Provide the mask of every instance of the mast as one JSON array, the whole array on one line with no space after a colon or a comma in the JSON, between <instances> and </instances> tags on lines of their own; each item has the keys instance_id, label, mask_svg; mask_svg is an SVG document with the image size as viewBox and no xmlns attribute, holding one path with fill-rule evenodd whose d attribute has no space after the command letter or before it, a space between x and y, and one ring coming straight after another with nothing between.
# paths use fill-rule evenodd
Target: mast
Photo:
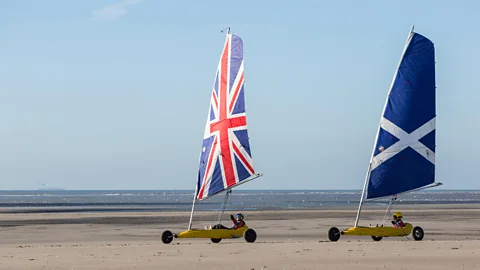
<instances>
[{"instance_id":1,"label":"mast","mask_svg":"<svg viewBox=\"0 0 480 270\"><path fill-rule=\"evenodd\" d=\"M198 186L196 186L196 188L194 194L192 206L190 218L188 228L188 230L191 230L192 226L193 216L195 207L197 192L198 190Z\"/></svg>"},{"instance_id":2,"label":"mast","mask_svg":"<svg viewBox=\"0 0 480 270\"><path fill-rule=\"evenodd\" d=\"M377 131L369 164L367 173L362 191L361 199L360 200L356 218L355 225L354 227L357 227L361 212L361 209L364 202L365 192L370 177L371 167L372 162L374 157L375 149L378 139L381 127L381 122L387 106L388 102L388 97L389 97L399 69L409 45L412 37L414 33L414 26L413 24L410 30L408 37L401 56L394 74L393 80L392 80L382 112Z\"/></svg>"},{"instance_id":3,"label":"mast","mask_svg":"<svg viewBox=\"0 0 480 270\"><path fill-rule=\"evenodd\" d=\"M368 168L364 184L362 191L361 197L359 205L357 212L357 214L354 227L357 227L360 215L361 210L364 200L365 194L365 190L367 185L368 179L370 175L371 162L370 161Z\"/></svg>"},{"instance_id":4,"label":"mast","mask_svg":"<svg viewBox=\"0 0 480 270\"><path fill-rule=\"evenodd\" d=\"M193 216L195 208L196 200L197 202L198 188L198 183L196 183L196 186L193 199L191 211L188 228L188 230L191 230L192 226ZM227 27L221 31L223 33L226 29L227 31L227 38L230 33L230 27ZM199 159L201 160L201 154Z\"/></svg>"}]
</instances>

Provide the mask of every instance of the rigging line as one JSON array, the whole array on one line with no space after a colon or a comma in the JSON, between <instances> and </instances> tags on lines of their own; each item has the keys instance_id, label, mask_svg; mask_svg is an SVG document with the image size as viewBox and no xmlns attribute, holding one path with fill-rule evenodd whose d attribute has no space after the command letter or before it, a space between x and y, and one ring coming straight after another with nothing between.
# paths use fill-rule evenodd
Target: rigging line
<instances>
[{"instance_id":1,"label":"rigging line","mask_svg":"<svg viewBox=\"0 0 480 270\"><path fill-rule=\"evenodd\" d=\"M225 197L224 201L222 205L222 209L219 215L218 219L217 224L220 224L223 216L224 210L225 212L226 205L228 201L229 196L231 192L231 190L229 191L227 191Z\"/></svg>"},{"instance_id":2,"label":"rigging line","mask_svg":"<svg viewBox=\"0 0 480 270\"><path fill-rule=\"evenodd\" d=\"M393 210L394 205L394 201L396 198L396 196L392 196L391 200L390 201L384 216L383 219L381 223L382 225L384 224L386 219L389 214L390 216L391 210L391 206Z\"/></svg>"},{"instance_id":3,"label":"rigging line","mask_svg":"<svg viewBox=\"0 0 480 270\"><path fill-rule=\"evenodd\" d=\"M222 205L222 209L220 213L218 218L218 222L216 223L220 224L222 220L223 214L225 210L227 201L228 201L229 193L230 192L226 192L223 204Z\"/></svg>"},{"instance_id":4,"label":"rigging line","mask_svg":"<svg viewBox=\"0 0 480 270\"><path fill-rule=\"evenodd\" d=\"M232 195L233 190L231 188L228 192L229 194L229 198L227 199L227 203L226 208L226 210L228 206L228 210L231 211L231 207Z\"/></svg>"},{"instance_id":5,"label":"rigging line","mask_svg":"<svg viewBox=\"0 0 480 270\"><path fill-rule=\"evenodd\" d=\"M229 202L227 203L228 211L231 212L232 212L232 197L233 197L231 193L234 191L231 189L229 191L230 195L229 198Z\"/></svg>"},{"instance_id":6,"label":"rigging line","mask_svg":"<svg viewBox=\"0 0 480 270\"><path fill-rule=\"evenodd\" d=\"M401 228L404 234L404 237L408 240L410 240L408 236L405 232L404 228L402 226ZM395 212L395 205L393 205L392 212ZM395 195L394 199L396 200L397 198Z\"/></svg>"},{"instance_id":7,"label":"rigging line","mask_svg":"<svg viewBox=\"0 0 480 270\"><path fill-rule=\"evenodd\" d=\"M390 216L391 214L391 213L397 211L395 209L396 205L394 201L392 205L392 211L391 209ZM397 196L396 195L391 199L394 199L395 202L397 200Z\"/></svg>"},{"instance_id":8,"label":"rigging line","mask_svg":"<svg viewBox=\"0 0 480 270\"><path fill-rule=\"evenodd\" d=\"M229 211L232 211L232 198L233 198L232 194L233 190L230 189L230 201L228 205L229 209Z\"/></svg>"},{"instance_id":9,"label":"rigging line","mask_svg":"<svg viewBox=\"0 0 480 270\"><path fill-rule=\"evenodd\" d=\"M389 206L389 208L391 203L392 207L388 212L390 213L388 213L389 215L393 212L395 212L395 201L397 200L397 196L396 195L392 197ZM403 227L400 227L402 230L404 234L404 237L408 240L410 240ZM386 212L384 219L385 221L387 214ZM383 222L382 223L383 225Z\"/></svg>"},{"instance_id":10,"label":"rigging line","mask_svg":"<svg viewBox=\"0 0 480 270\"><path fill-rule=\"evenodd\" d=\"M383 225L384 224L388 213L389 213L391 204L392 202L392 201L391 199L388 205L383 218L380 223L381 224Z\"/></svg>"}]
</instances>

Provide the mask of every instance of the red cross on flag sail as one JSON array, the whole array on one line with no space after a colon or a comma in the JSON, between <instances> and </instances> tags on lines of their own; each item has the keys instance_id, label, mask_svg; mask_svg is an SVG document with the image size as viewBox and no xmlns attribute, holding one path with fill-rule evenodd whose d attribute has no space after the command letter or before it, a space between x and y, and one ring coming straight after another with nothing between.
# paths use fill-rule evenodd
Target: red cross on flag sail
<instances>
[{"instance_id":1,"label":"red cross on flag sail","mask_svg":"<svg viewBox=\"0 0 480 270\"><path fill-rule=\"evenodd\" d=\"M202 200L261 176L260 174L255 174L249 141L245 106L244 79L243 40L238 36L228 33L225 42L220 58L210 101L210 106L206 124L199 163L198 178L195 200Z\"/></svg>"}]
</instances>

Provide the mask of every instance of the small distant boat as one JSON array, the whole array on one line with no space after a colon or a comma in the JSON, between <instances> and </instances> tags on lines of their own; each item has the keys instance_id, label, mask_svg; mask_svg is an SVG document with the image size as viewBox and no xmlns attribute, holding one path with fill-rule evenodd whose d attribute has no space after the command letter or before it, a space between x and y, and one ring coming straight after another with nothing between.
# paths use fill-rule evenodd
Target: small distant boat
<instances>
[{"instance_id":1,"label":"small distant boat","mask_svg":"<svg viewBox=\"0 0 480 270\"><path fill-rule=\"evenodd\" d=\"M256 232L247 226L235 230L231 229L192 229L192 221L196 203L221 193L226 192L225 201L221 215L225 209L225 205L233 188L263 175L255 172L252 159L247 126L245 106L244 85L243 42L241 37L231 34L228 27L225 44L222 52L210 101L210 108L206 124L199 164L198 177L188 229L178 234L173 234L170 230L163 231L162 240L165 244L171 243L174 238L210 238L212 242L217 243L223 239L244 237L247 242L254 242L256 238Z\"/></svg>"},{"instance_id":2,"label":"small distant boat","mask_svg":"<svg viewBox=\"0 0 480 270\"><path fill-rule=\"evenodd\" d=\"M358 226L362 205L366 202L386 198L391 198L387 209L386 218L398 195L443 185L435 182L435 153L436 147L435 132L436 110L435 59L434 44L426 37L414 32L412 26L390 88L379 125L374 146L365 181L354 227L343 231L333 227L328 231L328 236L331 241L338 241L341 235L356 235L371 236L373 240L379 241L384 237L403 237L411 234L415 240L422 240L424 236L423 228L407 223L401 228L379 226L371 227L364 227Z\"/></svg>"}]
</instances>

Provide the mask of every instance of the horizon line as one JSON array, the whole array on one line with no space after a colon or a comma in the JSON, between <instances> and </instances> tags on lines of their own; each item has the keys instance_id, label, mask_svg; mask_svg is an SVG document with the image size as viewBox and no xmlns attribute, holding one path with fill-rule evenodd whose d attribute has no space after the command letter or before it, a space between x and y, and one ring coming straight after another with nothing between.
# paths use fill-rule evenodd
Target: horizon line
<instances>
[{"instance_id":1,"label":"horizon line","mask_svg":"<svg viewBox=\"0 0 480 270\"><path fill-rule=\"evenodd\" d=\"M37 188L35 189L0 189L0 191L194 191L194 189L78 189L56 188ZM236 191L362 191L362 189L337 189L339 188L331 189L311 189L305 188L307 189L240 189ZM462 188L452 189L438 188L431 191L439 190L437 191L466 191L464 190L473 191L480 191L480 188Z\"/></svg>"}]
</instances>

